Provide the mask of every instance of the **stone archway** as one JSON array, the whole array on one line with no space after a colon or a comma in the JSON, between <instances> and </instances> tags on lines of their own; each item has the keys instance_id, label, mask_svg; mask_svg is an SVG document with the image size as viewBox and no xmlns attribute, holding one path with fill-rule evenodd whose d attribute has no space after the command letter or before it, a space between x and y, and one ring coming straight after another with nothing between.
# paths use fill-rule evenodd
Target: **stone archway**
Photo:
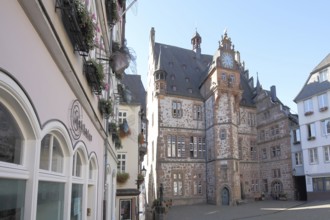
<instances>
[{"instance_id":1,"label":"stone archway","mask_svg":"<svg viewBox=\"0 0 330 220\"><path fill-rule=\"evenodd\" d=\"M221 191L221 204L224 206L228 206L229 204L230 199L230 195L229 191L227 187L224 187Z\"/></svg>"}]
</instances>

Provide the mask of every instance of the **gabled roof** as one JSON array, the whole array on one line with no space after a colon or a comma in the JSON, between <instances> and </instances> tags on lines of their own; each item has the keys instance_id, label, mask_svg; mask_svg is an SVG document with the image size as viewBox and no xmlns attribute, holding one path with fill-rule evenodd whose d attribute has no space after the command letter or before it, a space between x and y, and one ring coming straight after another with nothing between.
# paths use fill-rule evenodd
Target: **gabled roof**
<instances>
[{"instance_id":1,"label":"gabled roof","mask_svg":"<svg viewBox=\"0 0 330 220\"><path fill-rule=\"evenodd\" d=\"M309 76L305 84L299 93L294 100L296 103L300 101L311 97L317 94L330 90L330 82L328 81L318 82L320 81L311 81L311 78L321 70L330 66L330 54L328 54L313 70Z\"/></svg>"},{"instance_id":2,"label":"gabled roof","mask_svg":"<svg viewBox=\"0 0 330 220\"><path fill-rule=\"evenodd\" d=\"M141 80L141 76L139 75L135 75L125 74L122 80L122 84L126 85L125 86L125 89L130 91L130 94L132 98L130 104L141 104L141 106L144 110L145 109L146 103L146 92L144 88L143 84Z\"/></svg>"},{"instance_id":3,"label":"gabled roof","mask_svg":"<svg viewBox=\"0 0 330 220\"><path fill-rule=\"evenodd\" d=\"M212 61L212 56L208 55L201 54L199 59L196 58L196 54L194 51L177 47L159 43L155 43L154 50L155 56L155 60L157 60L156 67L166 72L167 74L166 80L167 86L167 94L179 95L197 98L202 98L202 97L199 91L199 86L202 78L207 74L207 70L208 66ZM177 90L173 91L173 86L175 86ZM188 91L191 90L192 92Z\"/></svg>"},{"instance_id":4,"label":"gabled roof","mask_svg":"<svg viewBox=\"0 0 330 220\"><path fill-rule=\"evenodd\" d=\"M330 65L330 52L317 66L313 69L312 73L315 72L319 71L319 70L324 68Z\"/></svg>"}]
</instances>

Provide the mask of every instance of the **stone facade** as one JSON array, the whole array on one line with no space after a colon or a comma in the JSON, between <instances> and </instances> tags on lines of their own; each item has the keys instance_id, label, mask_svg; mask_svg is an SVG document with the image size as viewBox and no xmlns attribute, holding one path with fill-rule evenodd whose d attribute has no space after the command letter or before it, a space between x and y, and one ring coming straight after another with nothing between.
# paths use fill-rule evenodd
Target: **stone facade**
<instances>
[{"instance_id":1,"label":"stone facade","mask_svg":"<svg viewBox=\"0 0 330 220\"><path fill-rule=\"evenodd\" d=\"M271 91L263 90L259 82L254 86L253 79L240 61L240 55L231 44L231 40L225 33L214 56L200 54L200 47L201 39L198 33L192 38L193 48L199 48L191 51L163 44L155 43L155 32L152 28L150 47L149 62L147 106L150 132L148 143L156 143L148 153L156 151L156 157L148 155L147 165L149 172L149 187L147 191L149 202L158 197L158 186L162 183L164 187L164 199L172 199L174 205L201 203L208 203L222 205L234 205L242 199L277 198L285 194L288 199L293 198L293 188L290 145L290 129L291 123L289 109L276 98L275 86Z\"/></svg>"}]
</instances>

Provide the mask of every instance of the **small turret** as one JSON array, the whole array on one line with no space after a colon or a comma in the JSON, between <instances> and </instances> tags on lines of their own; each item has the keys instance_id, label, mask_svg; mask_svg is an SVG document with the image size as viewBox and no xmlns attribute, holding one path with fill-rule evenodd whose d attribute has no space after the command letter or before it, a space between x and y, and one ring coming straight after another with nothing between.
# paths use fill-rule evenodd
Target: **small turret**
<instances>
[{"instance_id":1,"label":"small turret","mask_svg":"<svg viewBox=\"0 0 330 220\"><path fill-rule=\"evenodd\" d=\"M192 39L191 38L191 43L193 46L193 50L196 54L196 58L199 59L201 54L201 49L200 44L201 46L202 39L198 32L196 30L196 32Z\"/></svg>"}]
</instances>

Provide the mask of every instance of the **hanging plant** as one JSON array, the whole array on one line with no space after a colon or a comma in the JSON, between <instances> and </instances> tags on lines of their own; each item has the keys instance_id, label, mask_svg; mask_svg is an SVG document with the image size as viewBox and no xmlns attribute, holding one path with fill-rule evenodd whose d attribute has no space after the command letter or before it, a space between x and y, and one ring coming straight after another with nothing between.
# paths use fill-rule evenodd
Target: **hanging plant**
<instances>
[{"instance_id":1,"label":"hanging plant","mask_svg":"<svg viewBox=\"0 0 330 220\"><path fill-rule=\"evenodd\" d=\"M109 118L110 115L112 115L112 104L110 99L106 99L102 98L99 101L99 109L102 114L104 118Z\"/></svg>"},{"instance_id":2,"label":"hanging plant","mask_svg":"<svg viewBox=\"0 0 330 220\"><path fill-rule=\"evenodd\" d=\"M122 172L118 172L120 173L117 173L117 182L122 184L126 182L127 181L129 177L129 173Z\"/></svg>"}]
</instances>

